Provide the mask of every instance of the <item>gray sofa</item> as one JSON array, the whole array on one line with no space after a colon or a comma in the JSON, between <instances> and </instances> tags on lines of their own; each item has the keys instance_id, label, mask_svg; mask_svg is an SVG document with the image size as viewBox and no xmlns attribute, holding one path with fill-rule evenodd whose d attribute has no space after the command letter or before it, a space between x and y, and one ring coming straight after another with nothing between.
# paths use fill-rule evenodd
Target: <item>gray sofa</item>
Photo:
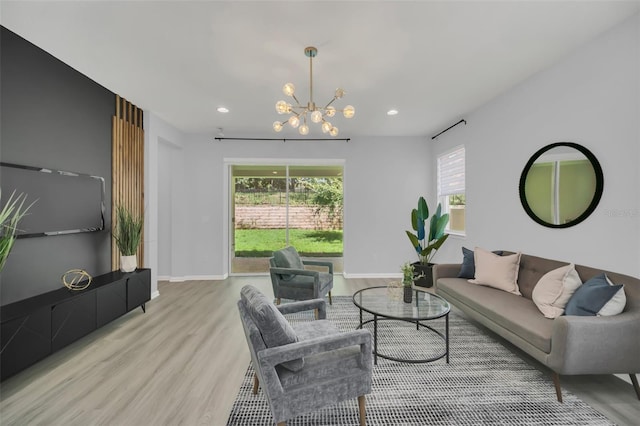
<instances>
[{"instance_id":1,"label":"gray sofa","mask_svg":"<svg viewBox=\"0 0 640 426\"><path fill-rule=\"evenodd\" d=\"M629 374L639 400L640 394L636 373L640 373L640 280L629 276L584 266L576 265L576 270L583 282L603 272L616 284L624 284L627 301L624 311L618 315L605 317L591 316L561 316L555 319L548 319L539 310L532 300L533 289L544 274L569 263L522 254L517 281L522 297L489 287L470 283L464 278L457 278L462 264L439 264L434 267L435 292L443 297L469 317L485 326L522 350L552 370L558 401L562 401L559 375L606 374Z\"/></svg>"}]
</instances>

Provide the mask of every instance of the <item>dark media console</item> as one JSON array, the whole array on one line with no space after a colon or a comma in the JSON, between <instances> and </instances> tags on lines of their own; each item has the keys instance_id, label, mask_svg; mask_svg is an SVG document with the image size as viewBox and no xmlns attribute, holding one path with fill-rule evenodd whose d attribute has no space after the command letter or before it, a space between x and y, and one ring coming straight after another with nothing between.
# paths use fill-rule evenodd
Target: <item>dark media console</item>
<instances>
[{"instance_id":1,"label":"dark media console","mask_svg":"<svg viewBox=\"0 0 640 426\"><path fill-rule=\"evenodd\" d=\"M72 291L65 287L0 307L1 326L0 337L0 380L10 377L49 355L132 310L140 306L145 312L145 303L150 300L151 276L149 269L138 269L130 274L117 271L94 277L90 286L84 290Z\"/></svg>"}]
</instances>

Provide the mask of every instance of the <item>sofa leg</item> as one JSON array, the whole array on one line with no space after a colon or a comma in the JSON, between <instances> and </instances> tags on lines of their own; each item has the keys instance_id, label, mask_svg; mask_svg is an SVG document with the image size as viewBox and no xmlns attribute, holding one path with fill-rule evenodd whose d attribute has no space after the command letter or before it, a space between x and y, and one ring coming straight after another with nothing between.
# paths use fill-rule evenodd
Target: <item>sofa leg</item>
<instances>
[{"instance_id":1,"label":"sofa leg","mask_svg":"<svg viewBox=\"0 0 640 426\"><path fill-rule=\"evenodd\" d=\"M366 418L365 399L365 395L358 396L359 414L360 422L360 426L365 426L366 424Z\"/></svg>"},{"instance_id":2,"label":"sofa leg","mask_svg":"<svg viewBox=\"0 0 640 426\"><path fill-rule=\"evenodd\" d=\"M329 291L328 294L329 304L332 305L332 298L331 291Z\"/></svg>"},{"instance_id":3,"label":"sofa leg","mask_svg":"<svg viewBox=\"0 0 640 426\"><path fill-rule=\"evenodd\" d=\"M286 426L286 421L282 422L278 422L277 425L278 426Z\"/></svg>"},{"instance_id":4,"label":"sofa leg","mask_svg":"<svg viewBox=\"0 0 640 426\"><path fill-rule=\"evenodd\" d=\"M259 384L259 380L257 375L255 372L254 374L253 389L253 393L254 395L258 393Z\"/></svg>"},{"instance_id":5,"label":"sofa leg","mask_svg":"<svg viewBox=\"0 0 640 426\"><path fill-rule=\"evenodd\" d=\"M278 305L280 305L281 301L281 298L276 298L275 304Z\"/></svg>"},{"instance_id":6,"label":"sofa leg","mask_svg":"<svg viewBox=\"0 0 640 426\"><path fill-rule=\"evenodd\" d=\"M560 378L558 373L554 372L553 372L552 376L554 384L558 402L563 403L561 386L560 385Z\"/></svg>"},{"instance_id":7,"label":"sofa leg","mask_svg":"<svg viewBox=\"0 0 640 426\"><path fill-rule=\"evenodd\" d=\"M640 388L638 380L635 373L630 373L632 374L629 374L631 380L635 391L638 398L640 401Z\"/></svg>"}]
</instances>

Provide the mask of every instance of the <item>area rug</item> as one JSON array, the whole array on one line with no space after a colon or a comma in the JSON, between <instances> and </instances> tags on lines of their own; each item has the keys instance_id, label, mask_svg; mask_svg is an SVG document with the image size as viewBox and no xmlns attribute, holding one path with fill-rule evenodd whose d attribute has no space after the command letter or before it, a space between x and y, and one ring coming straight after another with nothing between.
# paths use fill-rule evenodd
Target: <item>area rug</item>
<instances>
[{"instance_id":1,"label":"area rug","mask_svg":"<svg viewBox=\"0 0 640 426\"><path fill-rule=\"evenodd\" d=\"M366 399L367 425L566 425L612 425L608 419L567 390L563 390L564 403L557 402L551 378L507 349L488 332L479 328L462 317L452 312L450 316L450 364L443 359L428 364L405 364L378 358L378 364L374 366L372 392ZM379 351L391 356L412 359L426 358L443 351L443 342L425 330L417 331L415 325L394 321L379 322ZM273 425L273 420L263 393L252 395L253 369L249 366L228 420L228 425ZM287 425L358 425L358 404L354 399L288 420ZM354 330L358 324L358 311L349 296L333 297L333 305L328 307L327 317L344 331ZM310 313L287 315L291 323L313 320ZM444 330L444 319L429 322L435 329Z\"/></svg>"}]
</instances>

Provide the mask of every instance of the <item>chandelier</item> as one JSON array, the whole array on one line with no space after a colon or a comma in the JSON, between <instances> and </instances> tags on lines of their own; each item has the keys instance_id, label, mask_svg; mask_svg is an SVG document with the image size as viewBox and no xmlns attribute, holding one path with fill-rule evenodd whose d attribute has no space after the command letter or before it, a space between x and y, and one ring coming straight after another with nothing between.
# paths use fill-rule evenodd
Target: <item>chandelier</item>
<instances>
[{"instance_id":1,"label":"chandelier","mask_svg":"<svg viewBox=\"0 0 640 426\"><path fill-rule=\"evenodd\" d=\"M293 128L298 128L300 135L307 135L309 132L308 120L314 123L321 123L321 128L323 133L328 133L333 137L338 135L339 129L331 124L327 119L335 116L336 112L342 112L345 118L352 118L355 114L355 108L351 105L347 105L344 109L340 110L331 105L338 99L342 98L346 92L341 88L336 89L334 96L323 108L316 105L313 99L313 59L317 54L317 49L311 46L305 48L304 53L309 58L310 68L310 89L309 100L306 105L302 105L295 95L295 87L292 83L288 83L283 86L283 93L293 98L296 104L290 104L283 100L278 101L275 106L276 110L279 114L290 114L289 119L282 121L275 121L272 128L279 133L287 122Z\"/></svg>"}]
</instances>

